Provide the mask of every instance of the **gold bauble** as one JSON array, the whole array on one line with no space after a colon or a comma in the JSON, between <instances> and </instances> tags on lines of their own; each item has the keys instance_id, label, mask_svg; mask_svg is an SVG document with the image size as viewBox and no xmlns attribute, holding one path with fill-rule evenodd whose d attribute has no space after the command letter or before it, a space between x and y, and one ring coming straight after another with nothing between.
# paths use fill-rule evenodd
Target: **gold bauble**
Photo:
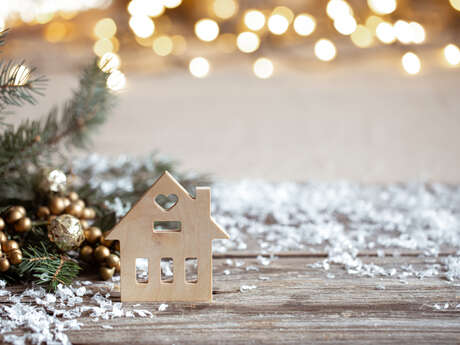
<instances>
[{"instance_id":1,"label":"gold bauble","mask_svg":"<svg viewBox=\"0 0 460 345\"><path fill-rule=\"evenodd\" d=\"M101 262L105 260L110 254L110 249L103 245L98 245L100 246L97 246L94 252L94 256L97 261Z\"/></svg>"},{"instance_id":2,"label":"gold bauble","mask_svg":"<svg viewBox=\"0 0 460 345\"><path fill-rule=\"evenodd\" d=\"M96 243L102 236L102 231L97 227L91 227L86 230L85 231L85 237L88 242L92 244Z\"/></svg>"},{"instance_id":3,"label":"gold bauble","mask_svg":"<svg viewBox=\"0 0 460 345\"><path fill-rule=\"evenodd\" d=\"M32 227L32 223L29 217L24 217L14 224L15 231L21 233L23 233L29 231Z\"/></svg>"},{"instance_id":4,"label":"gold bauble","mask_svg":"<svg viewBox=\"0 0 460 345\"><path fill-rule=\"evenodd\" d=\"M72 203L65 209L65 213L69 214L79 219L82 213L83 209L80 205L76 203Z\"/></svg>"},{"instance_id":5,"label":"gold bauble","mask_svg":"<svg viewBox=\"0 0 460 345\"><path fill-rule=\"evenodd\" d=\"M57 197L54 197L50 200L49 207L52 214L57 215L61 214L64 211L65 207L65 203L64 198L55 196Z\"/></svg>"},{"instance_id":6,"label":"gold bauble","mask_svg":"<svg viewBox=\"0 0 460 345\"><path fill-rule=\"evenodd\" d=\"M101 279L106 280L110 280L108 279L112 278L112 277L115 272L115 268L111 268L102 266L101 268L100 266L100 273Z\"/></svg>"},{"instance_id":7,"label":"gold bauble","mask_svg":"<svg viewBox=\"0 0 460 345\"><path fill-rule=\"evenodd\" d=\"M66 208L71 205L72 202L71 201L69 198L63 198L65 208Z\"/></svg>"},{"instance_id":8,"label":"gold bauble","mask_svg":"<svg viewBox=\"0 0 460 345\"><path fill-rule=\"evenodd\" d=\"M45 206L40 206L37 211L37 217L40 219L46 219L50 216L51 212L49 208Z\"/></svg>"},{"instance_id":9,"label":"gold bauble","mask_svg":"<svg viewBox=\"0 0 460 345\"><path fill-rule=\"evenodd\" d=\"M1 219L0 217L0 231L2 231L5 227L5 222L2 217Z\"/></svg>"},{"instance_id":10,"label":"gold bauble","mask_svg":"<svg viewBox=\"0 0 460 345\"><path fill-rule=\"evenodd\" d=\"M84 240L85 239L83 230L81 225L78 219L71 215L65 214L54 218L50 223L48 227L48 235L49 239L57 245L57 247L64 251L67 251L79 247Z\"/></svg>"},{"instance_id":11,"label":"gold bauble","mask_svg":"<svg viewBox=\"0 0 460 345\"><path fill-rule=\"evenodd\" d=\"M113 241L114 240L106 240L103 235L100 240L100 243L105 246L110 247L112 245Z\"/></svg>"},{"instance_id":12,"label":"gold bauble","mask_svg":"<svg viewBox=\"0 0 460 345\"><path fill-rule=\"evenodd\" d=\"M93 249L92 247L88 245L84 245L80 250L80 256L83 260L88 262L91 261L93 254Z\"/></svg>"},{"instance_id":13,"label":"gold bauble","mask_svg":"<svg viewBox=\"0 0 460 345\"><path fill-rule=\"evenodd\" d=\"M21 263L23 259L22 253L19 249L15 249L9 252L8 253L8 258L11 264L16 265Z\"/></svg>"},{"instance_id":14,"label":"gold bauble","mask_svg":"<svg viewBox=\"0 0 460 345\"><path fill-rule=\"evenodd\" d=\"M79 199L74 202L74 203L80 206L81 206L82 210L86 207L86 206L85 202L81 199Z\"/></svg>"},{"instance_id":15,"label":"gold bauble","mask_svg":"<svg viewBox=\"0 0 460 345\"><path fill-rule=\"evenodd\" d=\"M79 199L79 195L75 192L71 192L68 194L68 198L73 202L77 201Z\"/></svg>"},{"instance_id":16,"label":"gold bauble","mask_svg":"<svg viewBox=\"0 0 460 345\"><path fill-rule=\"evenodd\" d=\"M2 244L8 240L6 234L2 232L0 232L0 244Z\"/></svg>"},{"instance_id":17,"label":"gold bauble","mask_svg":"<svg viewBox=\"0 0 460 345\"><path fill-rule=\"evenodd\" d=\"M114 254L110 254L106 259L105 261L108 267L113 268L118 272L120 271L120 268L121 264L119 256L118 256Z\"/></svg>"},{"instance_id":18,"label":"gold bauble","mask_svg":"<svg viewBox=\"0 0 460 345\"><path fill-rule=\"evenodd\" d=\"M7 214L6 222L9 224L13 224L14 223L20 219L23 218L24 215L20 211L15 209L11 209Z\"/></svg>"},{"instance_id":19,"label":"gold bauble","mask_svg":"<svg viewBox=\"0 0 460 345\"><path fill-rule=\"evenodd\" d=\"M23 217L26 216L26 209L22 206L15 206L10 209L12 211L18 211Z\"/></svg>"},{"instance_id":20,"label":"gold bauble","mask_svg":"<svg viewBox=\"0 0 460 345\"><path fill-rule=\"evenodd\" d=\"M82 218L87 219L94 219L96 215L95 210L93 208L85 207L83 210L82 214Z\"/></svg>"},{"instance_id":21,"label":"gold bauble","mask_svg":"<svg viewBox=\"0 0 460 345\"><path fill-rule=\"evenodd\" d=\"M1 257L0 260L0 272L6 272L10 268L10 264L8 259L5 257Z\"/></svg>"},{"instance_id":22,"label":"gold bauble","mask_svg":"<svg viewBox=\"0 0 460 345\"><path fill-rule=\"evenodd\" d=\"M19 243L13 240L8 240L2 243L2 250L6 253L7 253L11 251L17 249L19 249Z\"/></svg>"},{"instance_id":23,"label":"gold bauble","mask_svg":"<svg viewBox=\"0 0 460 345\"><path fill-rule=\"evenodd\" d=\"M88 221L84 219L80 219L80 221L81 225L84 230L89 228L90 227Z\"/></svg>"}]
</instances>

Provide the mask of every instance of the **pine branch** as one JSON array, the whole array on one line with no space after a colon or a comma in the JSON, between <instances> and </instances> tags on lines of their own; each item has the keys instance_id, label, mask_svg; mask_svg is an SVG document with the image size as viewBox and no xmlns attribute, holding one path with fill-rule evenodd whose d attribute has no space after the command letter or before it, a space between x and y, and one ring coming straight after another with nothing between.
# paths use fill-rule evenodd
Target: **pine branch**
<instances>
[{"instance_id":1,"label":"pine branch","mask_svg":"<svg viewBox=\"0 0 460 345\"><path fill-rule=\"evenodd\" d=\"M52 250L49 245L45 245L45 241L39 244L37 243L29 246L23 249L23 260L19 266L19 273L28 275L34 279L37 284L47 284L50 290L55 290L58 284L62 284L67 285L71 283L73 279L77 276L81 268L76 262L67 256L60 254L55 250Z\"/></svg>"},{"instance_id":2,"label":"pine branch","mask_svg":"<svg viewBox=\"0 0 460 345\"><path fill-rule=\"evenodd\" d=\"M38 95L42 96L45 84L48 80L42 76L34 77L32 76L36 69L34 68L28 69L23 62L16 64L12 61L5 62L1 61L0 64L0 111L4 112L7 106L21 106L27 103L32 104L36 104L36 96Z\"/></svg>"},{"instance_id":3,"label":"pine branch","mask_svg":"<svg viewBox=\"0 0 460 345\"><path fill-rule=\"evenodd\" d=\"M73 97L64 106L62 116L58 116L58 108L53 108L44 120L25 121L15 128L7 128L0 135L0 193L10 185L27 178L42 165L43 161L48 162L53 154L59 153L59 144L63 144L69 147L88 148L89 134L105 121L114 102L114 96L106 86L106 82L108 75L100 70L95 62L83 70L78 89L74 92Z\"/></svg>"}]
</instances>

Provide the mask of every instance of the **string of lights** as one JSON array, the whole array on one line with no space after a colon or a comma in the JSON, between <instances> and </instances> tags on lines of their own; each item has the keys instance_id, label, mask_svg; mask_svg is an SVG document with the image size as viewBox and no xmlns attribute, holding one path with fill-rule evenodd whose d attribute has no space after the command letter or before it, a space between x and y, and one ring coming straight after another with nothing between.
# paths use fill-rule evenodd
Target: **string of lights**
<instances>
[{"instance_id":1,"label":"string of lights","mask_svg":"<svg viewBox=\"0 0 460 345\"><path fill-rule=\"evenodd\" d=\"M205 78L211 71L215 54L206 54L212 49L231 54L238 52L252 58L252 70L255 76L262 79L270 78L276 72L277 66L266 47L283 49L286 44L296 45L309 43L315 58L325 63L332 63L340 54L340 46L350 41L355 48L364 49L371 47L397 45L401 47L401 67L409 75L418 75L423 67L423 58L416 47L427 44L427 37L431 26L435 27L427 15L419 17L426 21L414 20L417 6L421 6L425 12L430 11L426 1L414 2L399 0L330 0L320 5L310 3L310 12L305 4L294 1L292 7L282 6L268 6L267 2L247 2L243 0L209 0L205 1L159 0L134 0L121 4L112 4L110 0L58 1L44 0L40 2L28 1L28 6L18 5L16 1L6 0L6 6L0 8L0 27L28 24L46 25L44 32L45 39L50 42L60 42L65 40L77 13L93 9L119 11L112 16L105 16L92 25L93 51L100 59L100 67L110 74L108 85L115 90L123 89L127 80L122 72L121 45L136 43L139 47L151 49L158 57L180 59L194 77ZM450 42L442 42L436 47L443 55L443 66L460 67L460 49L454 40ZM439 0L437 6L443 6L443 21L448 22L447 15L458 23L460 16L460 0L445 0L441 5ZM260 8L247 7L259 3ZM436 41L431 41L430 46L436 45Z\"/></svg>"}]
</instances>

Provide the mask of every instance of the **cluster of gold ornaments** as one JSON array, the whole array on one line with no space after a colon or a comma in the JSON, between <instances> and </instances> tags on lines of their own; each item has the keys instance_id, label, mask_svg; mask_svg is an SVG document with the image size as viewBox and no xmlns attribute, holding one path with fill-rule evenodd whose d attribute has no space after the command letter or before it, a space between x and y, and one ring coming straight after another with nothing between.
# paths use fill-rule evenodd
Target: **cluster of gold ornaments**
<instances>
[{"instance_id":1,"label":"cluster of gold ornaments","mask_svg":"<svg viewBox=\"0 0 460 345\"><path fill-rule=\"evenodd\" d=\"M24 233L28 231L32 228L32 223L31 219L27 217L25 208L21 206L14 206L7 211L5 219L0 217L0 241L1 245L0 254L0 272L4 272L8 271L11 265L16 265L21 263L23 258L18 241L8 239L8 237L3 230L11 229L17 233Z\"/></svg>"},{"instance_id":2,"label":"cluster of gold ornaments","mask_svg":"<svg viewBox=\"0 0 460 345\"><path fill-rule=\"evenodd\" d=\"M102 279L107 280L111 278L115 272L120 272L120 259L118 255L114 253L115 251L119 252L119 242L106 240L103 235L101 230L97 227L92 226L84 231L86 242L80 249L80 255L81 259L89 263L92 262L96 262L100 265L99 272Z\"/></svg>"},{"instance_id":3,"label":"cluster of gold ornaments","mask_svg":"<svg viewBox=\"0 0 460 345\"><path fill-rule=\"evenodd\" d=\"M39 206L36 212L37 221L32 221L27 215L26 209L22 206L14 206L9 208L0 220L0 272L7 272L12 265L20 264L23 258L19 242L10 238L20 238L20 235L30 231L34 225L48 225L48 238L63 252L79 249L80 258L87 263L97 263L99 267L99 272L102 279L107 280L111 278L115 272L120 272L119 245L118 241L109 241L104 239L101 229L91 225L96 217L96 213L94 209L86 205L76 192L65 193L67 180L66 174L59 170L45 171L39 185L42 190L50 195L47 205Z\"/></svg>"},{"instance_id":4,"label":"cluster of gold ornaments","mask_svg":"<svg viewBox=\"0 0 460 345\"><path fill-rule=\"evenodd\" d=\"M89 263L98 263L101 278L107 280L111 278L115 272L120 272L120 257L111 251L119 250L118 245L112 241L105 240L100 229L90 225L91 221L95 218L96 214L94 209L87 207L84 201L80 199L76 192L71 192L66 197L56 196L50 199L48 206L40 206L37 212L37 216L42 219L47 219L51 222L48 227L48 238L57 245L61 250L66 251L80 247L80 258Z\"/></svg>"}]
</instances>

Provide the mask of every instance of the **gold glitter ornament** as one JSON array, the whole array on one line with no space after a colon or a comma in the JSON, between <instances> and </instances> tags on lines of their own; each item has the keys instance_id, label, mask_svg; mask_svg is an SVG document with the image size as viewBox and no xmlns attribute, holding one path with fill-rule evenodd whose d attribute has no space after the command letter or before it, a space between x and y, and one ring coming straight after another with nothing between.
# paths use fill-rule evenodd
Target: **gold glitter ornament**
<instances>
[{"instance_id":1,"label":"gold glitter ornament","mask_svg":"<svg viewBox=\"0 0 460 345\"><path fill-rule=\"evenodd\" d=\"M49 239L53 242L63 251L68 251L75 248L79 247L85 238L83 229L78 219L71 215L65 214L54 218L48 227L48 235Z\"/></svg>"},{"instance_id":2,"label":"gold glitter ornament","mask_svg":"<svg viewBox=\"0 0 460 345\"><path fill-rule=\"evenodd\" d=\"M8 239L5 233L4 232L0 232L0 244L3 245L3 243L7 241Z\"/></svg>"},{"instance_id":3,"label":"gold glitter ornament","mask_svg":"<svg viewBox=\"0 0 460 345\"><path fill-rule=\"evenodd\" d=\"M0 217L0 231L2 231L5 227L5 222L2 217L1 219Z\"/></svg>"},{"instance_id":4,"label":"gold glitter ornament","mask_svg":"<svg viewBox=\"0 0 460 345\"><path fill-rule=\"evenodd\" d=\"M48 192L61 192L65 191L67 183L67 178L64 172L60 170L56 169L55 170L43 169L41 178L39 186L43 191Z\"/></svg>"}]
</instances>

